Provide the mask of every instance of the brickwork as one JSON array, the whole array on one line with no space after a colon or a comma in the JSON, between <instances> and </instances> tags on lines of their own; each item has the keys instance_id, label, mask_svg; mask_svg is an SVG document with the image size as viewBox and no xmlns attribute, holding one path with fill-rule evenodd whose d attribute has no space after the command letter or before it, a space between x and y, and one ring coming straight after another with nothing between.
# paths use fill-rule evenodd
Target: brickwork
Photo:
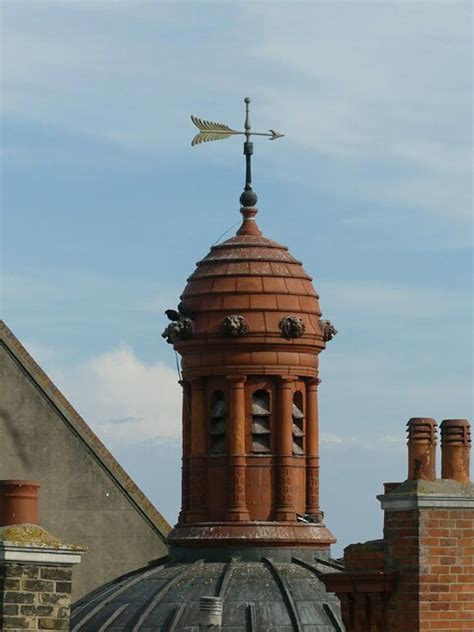
<instances>
[{"instance_id":1,"label":"brickwork","mask_svg":"<svg viewBox=\"0 0 474 632\"><path fill-rule=\"evenodd\" d=\"M385 538L387 545L387 565L398 572L398 588L389 601L387 613L389 630L400 632L429 631L445 632L454 629L474 631L474 511L466 509L434 509L428 509L387 512Z\"/></svg>"},{"instance_id":2,"label":"brickwork","mask_svg":"<svg viewBox=\"0 0 474 632\"><path fill-rule=\"evenodd\" d=\"M37 564L5 563L0 563L0 630L69 630L69 622L72 572L71 566L42 566Z\"/></svg>"},{"instance_id":3,"label":"brickwork","mask_svg":"<svg viewBox=\"0 0 474 632\"><path fill-rule=\"evenodd\" d=\"M386 546L384 540L377 540L364 543L349 545L344 552L344 572L326 574L321 577L328 590L336 593L341 601L341 611L346 630L350 632L386 632L387 628L386 606L395 586L395 574L386 570Z\"/></svg>"},{"instance_id":4,"label":"brickwork","mask_svg":"<svg viewBox=\"0 0 474 632\"><path fill-rule=\"evenodd\" d=\"M419 568L419 544L417 536L419 523L418 518L418 512L408 511L393 511L385 514L384 538L387 544L387 564L389 568L397 571L397 591L392 595L387 609L388 613L389 628L398 632L413 632L418 631L418 617L419 605L418 590Z\"/></svg>"},{"instance_id":5,"label":"brickwork","mask_svg":"<svg viewBox=\"0 0 474 632\"><path fill-rule=\"evenodd\" d=\"M419 513L419 608L420 632L436 631L441 632L455 629L474 631L474 514L473 510L451 509L449 510L426 510Z\"/></svg>"}]
</instances>

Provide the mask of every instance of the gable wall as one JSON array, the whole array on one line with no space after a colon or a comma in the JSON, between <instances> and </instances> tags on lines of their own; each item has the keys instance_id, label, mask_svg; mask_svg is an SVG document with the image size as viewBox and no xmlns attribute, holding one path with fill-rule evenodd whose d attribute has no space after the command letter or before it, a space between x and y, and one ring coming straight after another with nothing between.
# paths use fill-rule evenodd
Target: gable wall
<instances>
[{"instance_id":1,"label":"gable wall","mask_svg":"<svg viewBox=\"0 0 474 632\"><path fill-rule=\"evenodd\" d=\"M84 442L68 425L65 419L46 397L4 346L0 344L0 479L32 479L40 482L40 524L67 543L77 543L88 547L82 563L73 572L73 601L94 588L118 576L141 566L166 554L166 547L161 536L107 472Z\"/></svg>"}]
</instances>

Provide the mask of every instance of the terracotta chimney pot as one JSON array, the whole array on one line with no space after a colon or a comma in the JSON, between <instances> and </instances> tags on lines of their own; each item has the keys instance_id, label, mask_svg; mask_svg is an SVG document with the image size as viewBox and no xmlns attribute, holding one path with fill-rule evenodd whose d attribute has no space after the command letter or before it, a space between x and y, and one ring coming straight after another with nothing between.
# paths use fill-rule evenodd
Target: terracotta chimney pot
<instances>
[{"instance_id":1,"label":"terracotta chimney pot","mask_svg":"<svg viewBox=\"0 0 474 632\"><path fill-rule=\"evenodd\" d=\"M442 462L442 478L456 480L460 482L470 482L470 459L471 437L470 425L468 421L464 419L446 419L441 424L441 440Z\"/></svg>"},{"instance_id":2,"label":"terracotta chimney pot","mask_svg":"<svg viewBox=\"0 0 474 632\"><path fill-rule=\"evenodd\" d=\"M436 423L434 419L430 418L412 418L407 422L408 442L408 480L435 480L436 476Z\"/></svg>"},{"instance_id":3,"label":"terracotta chimney pot","mask_svg":"<svg viewBox=\"0 0 474 632\"><path fill-rule=\"evenodd\" d=\"M0 480L0 527L5 526L19 524L38 524L38 491L40 486L37 482L29 480Z\"/></svg>"}]
</instances>

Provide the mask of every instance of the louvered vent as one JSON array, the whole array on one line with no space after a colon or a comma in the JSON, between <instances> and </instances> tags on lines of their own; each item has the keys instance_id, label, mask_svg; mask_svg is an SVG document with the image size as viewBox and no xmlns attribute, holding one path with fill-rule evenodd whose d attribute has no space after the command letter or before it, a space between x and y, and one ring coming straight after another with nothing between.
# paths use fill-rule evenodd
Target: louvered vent
<instances>
[{"instance_id":1,"label":"louvered vent","mask_svg":"<svg viewBox=\"0 0 474 632\"><path fill-rule=\"evenodd\" d=\"M293 455L300 456L304 455L304 439L305 435L304 428L304 420L302 395L299 391L294 394L292 411L293 423L292 427L293 441Z\"/></svg>"},{"instance_id":2,"label":"louvered vent","mask_svg":"<svg viewBox=\"0 0 474 632\"><path fill-rule=\"evenodd\" d=\"M252 437L252 453L270 453L271 451L270 407L269 395L267 391L259 390L254 393L252 399L252 427L251 431Z\"/></svg>"},{"instance_id":3,"label":"louvered vent","mask_svg":"<svg viewBox=\"0 0 474 632\"><path fill-rule=\"evenodd\" d=\"M210 422L211 420L210 429L210 452L215 454L224 453L225 451L226 416L226 407L224 395L222 391L218 391L213 394L211 407Z\"/></svg>"}]
</instances>

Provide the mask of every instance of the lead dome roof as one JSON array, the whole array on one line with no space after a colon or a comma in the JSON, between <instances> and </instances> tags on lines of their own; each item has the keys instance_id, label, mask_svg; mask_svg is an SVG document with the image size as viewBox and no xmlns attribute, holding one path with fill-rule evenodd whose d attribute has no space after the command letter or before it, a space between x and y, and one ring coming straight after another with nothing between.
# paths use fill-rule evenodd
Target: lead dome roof
<instances>
[{"instance_id":1,"label":"lead dome roof","mask_svg":"<svg viewBox=\"0 0 474 632\"><path fill-rule=\"evenodd\" d=\"M188 562L164 561L124 576L98 589L75 604L72 611L71 632L94 632L100 631L126 632L139 631L198 632L200 596L221 596L224 602L222 632L265 632L269 630L277 632L343 632L339 609L339 603L333 594L326 592L324 585L318 578L323 572L335 571L332 564L316 560L308 561L295 557L284 561L277 561L267 558L257 561L232 560L227 562L197 560Z\"/></svg>"}]
</instances>

